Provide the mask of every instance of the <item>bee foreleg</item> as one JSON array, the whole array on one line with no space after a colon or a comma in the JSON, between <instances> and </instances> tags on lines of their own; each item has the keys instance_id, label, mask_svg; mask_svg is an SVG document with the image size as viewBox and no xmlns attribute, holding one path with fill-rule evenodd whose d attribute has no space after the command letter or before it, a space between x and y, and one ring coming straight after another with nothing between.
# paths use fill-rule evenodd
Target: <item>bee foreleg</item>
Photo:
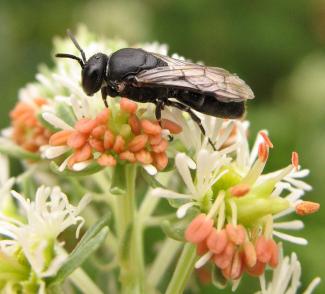
<instances>
[{"instance_id":1,"label":"bee foreleg","mask_svg":"<svg viewBox=\"0 0 325 294\"><path fill-rule=\"evenodd\" d=\"M102 99L106 108L108 108L107 97L108 96L107 91L107 87L102 87L101 90Z\"/></svg>"},{"instance_id":2,"label":"bee foreleg","mask_svg":"<svg viewBox=\"0 0 325 294\"><path fill-rule=\"evenodd\" d=\"M162 126L161 123L161 111L164 109L165 105L165 100L157 99L155 103L156 105L155 114L156 118L158 121L160 126ZM168 135L168 138L170 142L173 141L173 137L170 135Z\"/></svg>"}]
</instances>

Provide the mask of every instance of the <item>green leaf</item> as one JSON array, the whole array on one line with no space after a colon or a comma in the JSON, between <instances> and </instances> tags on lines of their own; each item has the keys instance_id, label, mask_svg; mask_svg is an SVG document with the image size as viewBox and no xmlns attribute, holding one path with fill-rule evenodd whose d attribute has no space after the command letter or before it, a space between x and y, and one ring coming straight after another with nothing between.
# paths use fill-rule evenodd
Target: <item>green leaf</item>
<instances>
[{"instance_id":1,"label":"green leaf","mask_svg":"<svg viewBox=\"0 0 325 294\"><path fill-rule=\"evenodd\" d=\"M59 171L59 166L53 161L51 161L49 167L50 165L50 169L55 173L61 176L72 176L76 177L81 176L85 176L93 174L98 172L104 168L104 167L100 165L95 162L92 163L87 167L81 171L76 171L65 169L63 172Z\"/></svg>"},{"instance_id":2,"label":"green leaf","mask_svg":"<svg viewBox=\"0 0 325 294\"><path fill-rule=\"evenodd\" d=\"M140 171L141 175L148 185L153 188L162 188L166 189L166 187L157 180L154 176L150 175L146 172L144 168L140 168L142 169Z\"/></svg>"},{"instance_id":3,"label":"green leaf","mask_svg":"<svg viewBox=\"0 0 325 294\"><path fill-rule=\"evenodd\" d=\"M110 217L110 213L108 213L101 218L93 225L89 228L78 243L76 247L74 248L73 252L79 249L77 248L81 246L82 246L92 238L106 225L107 225Z\"/></svg>"},{"instance_id":4,"label":"green leaf","mask_svg":"<svg viewBox=\"0 0 325 294\"><path fill-rule=\"evenodd\" d=\"M6 155L20 159L23 159L36 161L40 160L40 156L39 154L27 151L17 145L16 145L12 143L6 143L4 144L0 144L0 153L2 153Z\"/></svg>"},{"instance_id":5,"label":"green leaf","mask_svg":"<svg viewBox=\"0 0 325 294\"><path fill-rule=\"evenodd\" d=\"M184 242L186 240L184 239L185 231L192 220L198 213L198 209L194 208L190 208L187 212L186 216L181 219L179 219L175 216L173 219L169 220L164 220L161 225L162 229L168 237L169 237L175 240Z\"/></svg>"},{"instance_id":6,"label":"green leaf","mask_svg":"<svg viewBox=\"0 0 325 294\"><path fill-rule=\"evenodd\" d=\"M54 278L49 279L47 284L51 287L60 284L76 269L94 252L98 249L101 244L105 239L109 231L109 227L103 227L98 233L91 238L87 238L88 240L83 242L80 246L77 246L75 250L73 250L59 270Z\"/></svg>"}]
</instances>

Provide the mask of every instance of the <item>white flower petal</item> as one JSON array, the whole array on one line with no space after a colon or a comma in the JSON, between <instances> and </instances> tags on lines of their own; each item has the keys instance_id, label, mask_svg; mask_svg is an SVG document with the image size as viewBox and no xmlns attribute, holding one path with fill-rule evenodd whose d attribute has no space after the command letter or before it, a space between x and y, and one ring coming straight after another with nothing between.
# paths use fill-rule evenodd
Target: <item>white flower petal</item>
<instances>
[{"instance_id":1,"label":"white flower petal","mask_svg":"<svg viewBox=\"0 0 325 294\"><path fill-rule=\"evenodd\" d=\"M48 147L43 149L42 152L43 156L48 159L52 159L56 158L60 156L69 150L70 150L70 147L66 146L50 146Z\"/></svg>"},{"instance_id":2,"label":"white flower petal","mask_svg":"<svg viewBox=\"0 0 325 294\"><path fill-rule=\"evenodd\" d=\"M201 257L199 259L195 264L195 268L197 269L200 268L206 264L210 259L213 255L213 253L209 251L210 252L208 252Z\"/></svg>"},{"instance_id":3,"label":"white flower petal","mask_svg":"<svg viewBox=\"0 0 325 294\"><path fill-rule=\"evenodd\" d=\"M177 209L176 216L179 218L183 218L186 214L188 209L192 207L195 203L193 202L189 202L181 206Z\"/></svg>"},{"instance_id":4,"label":"white flower petal","mask_svg":"<svg viewBox=\"0 0 325 294\"><path fill-rule=\"evenodd\" d=\"M299 237L292 236L287 234L283 233L273 230L273 235L277 236L277 237L286 241L300 245L307 245L308 243L308 241L306 239Z\"/></svg>"},{"instance_id":5,"label":"white flower petal","mask_svg":"<svg viewBox=\"0 0 325 294\"><path fill-rule=\"evenodd\" d=\"M178 199L191 199L191 195L183 194L175 192L165 189L159 188L157 188L153 190L152 189L151 196L163 198Z\"/></svg>"},{"instance_id":6,"label":"white flower petal","mask_svg":"<svg viewBox=\"0 0 325 294\"><path fill-rule=\"evenodd\" d=\"M157 171L156 167L150 164L148 165L143 165L143 167L149 175L153 176L157 174L158 171Z\"/></svg>"},{"instance_id":7,"label":"white flower petal","mask_svg":"<svg viewBox=\"0 0 325 294\"><path fill-rule=\"evenodd\" d=\"M41 114L44 120L45 120L55 127L64 130L73 130L73 128L61 119L54 114L49 112L45 112Z\"/></svg>"}]
</instances>

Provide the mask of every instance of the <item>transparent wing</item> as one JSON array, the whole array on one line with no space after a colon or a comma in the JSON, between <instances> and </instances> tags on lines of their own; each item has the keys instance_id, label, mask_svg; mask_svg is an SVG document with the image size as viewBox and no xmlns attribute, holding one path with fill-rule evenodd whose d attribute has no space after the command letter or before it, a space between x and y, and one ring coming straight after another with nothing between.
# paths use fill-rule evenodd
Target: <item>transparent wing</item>
<instances>
[{"instance_id":1,"label":"transparent wing","mask_svg":"<svg viewBox=\"0 0 325 294\"><path fill-rule=\"evenodd\" d=\"M152 54L166 62L168 66L159 67L152 69L142 71L135 76L135 81L140 84L146 84L154 86L170 86L178 88L185 88L199 92L215 96L219 100L223 102L238 102L254 98L254 94L248 85L236 75L230 73L222 68L212 67L208 67L184 61L153 53Z\"/></svg>"}]
</instances>

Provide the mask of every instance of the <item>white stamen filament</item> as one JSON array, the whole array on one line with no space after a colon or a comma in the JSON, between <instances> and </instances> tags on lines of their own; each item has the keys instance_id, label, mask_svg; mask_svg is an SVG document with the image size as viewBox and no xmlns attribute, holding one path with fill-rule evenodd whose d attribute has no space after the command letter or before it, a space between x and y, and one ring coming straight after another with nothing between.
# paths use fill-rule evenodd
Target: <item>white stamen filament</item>
<instances>
[{"instance_id":1,"label":"white stamen filament","mask_svg":"<svg viewBox=\"0 0 325 294\"><path fill-rule=\"evenodd\" d=\"M284 233L279 232L275 230L273 231L273 235L277 236L277 237L286 241L300 245L307 245L308 243L308 241L306 239L299 237L292 236Z\"/></svg>"},{"instance_id":2,"label":"white stamen filament","mask_svg":"<svg viewBox=\"0 0 325 294\"><path fill-rule=\"evenodd\" d=\"M197 269L200 268L206 264L210 259L213 255L213 253L209 251L210 252L205 253L195 264L195 268Z\"/></svg>"}]
</instances>

